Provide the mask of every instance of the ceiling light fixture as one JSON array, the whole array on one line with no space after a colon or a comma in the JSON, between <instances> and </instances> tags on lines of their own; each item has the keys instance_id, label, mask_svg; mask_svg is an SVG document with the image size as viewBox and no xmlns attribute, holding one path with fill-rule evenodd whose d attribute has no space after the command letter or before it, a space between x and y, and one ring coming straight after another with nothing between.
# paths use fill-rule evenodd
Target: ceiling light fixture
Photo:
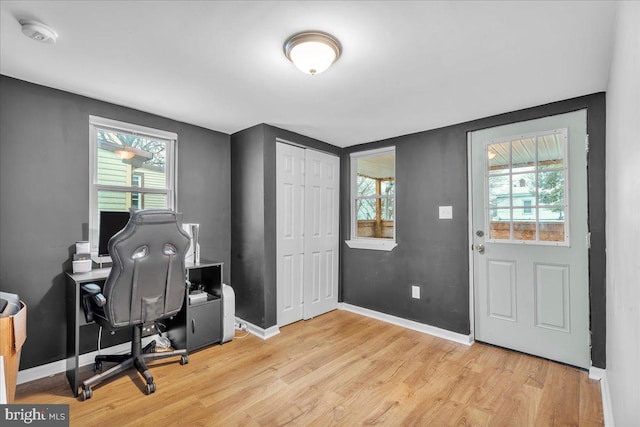
<instances>
[{"instance_id":1,"label":"ceiling light fixture","mask_svg":"<svg viewBox=\"0 0 640 427\"><path fill-rule=\"evenodd\" d=\"M54 44L58 36L57 32L51 28L39 22L30 20L22 20L18 22L20 22L22 29L23 34L28 37L34 40L45 43L50 44Z\"/></svg>"},{"instance_id":2,"label":"ceiling light fixture","mask_svg":"<svg viewBox=\"0 0 640 427\"><path fill-rule=\"evenodd\" d=\"M338 40L329 34L318 31L305 31L292 36L284 43L284 52L287 58L292 61L297 68L306 73L313 75L318 74L326 70L334 62L341 56L341 46Z\"/></svg>"}]
</instances>

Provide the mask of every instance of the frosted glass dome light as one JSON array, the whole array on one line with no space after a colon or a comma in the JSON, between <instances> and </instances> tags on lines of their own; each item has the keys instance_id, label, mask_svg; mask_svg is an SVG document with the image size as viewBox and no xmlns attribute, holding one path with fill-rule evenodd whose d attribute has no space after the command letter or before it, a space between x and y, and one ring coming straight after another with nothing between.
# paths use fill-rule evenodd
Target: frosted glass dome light
<instances>
[{"instance_id":1,"label":"frosted glass dome light","mask_svg":"<svg viewBox=\"0 0 640 427\"><path fill-rule=\"evenodd\" d=\"M292 61L297 68L306 73L313 75L321 73L331 66L339 57L341 53L341 47L339 42L332 36L326 33L313 31L296 34L289 38L284 46L284 52L288 59Z\"/></svg>"}]
</instances>

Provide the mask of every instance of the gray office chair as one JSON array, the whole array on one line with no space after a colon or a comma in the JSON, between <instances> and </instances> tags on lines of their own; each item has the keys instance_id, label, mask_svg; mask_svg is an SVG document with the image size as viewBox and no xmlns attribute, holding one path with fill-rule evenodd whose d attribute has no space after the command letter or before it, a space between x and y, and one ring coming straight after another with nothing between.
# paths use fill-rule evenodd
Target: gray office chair
<instances>
[{"instance_id":1,"label":"gray office chair","mask_svg":"<svg viewBox=\"0 0 640 427\"><path fill-rule=\"evenodd\" d=\"M131 353L124 355L100 355L96 357L94 368L100 372L103 362L115 362L117 365L84 381L82 385L81 400L92 398L92 386L135 366L146 380L145 394L153 393L156 387L152 376L144 361L179 356L181 365L189 362L186 350L155 352L155 341L142 349L141 339L143 326L155 326L156 321L178 314L185 299L186 279L185 254L189 246L189 236L182 228L181 214L168 210L132 211L130 219L125 228L113 236L107 244L112 261L112 268L102 290L95 284L82 285L87 317L110 329L133 327Z\"/></svg>"}]
</instances>

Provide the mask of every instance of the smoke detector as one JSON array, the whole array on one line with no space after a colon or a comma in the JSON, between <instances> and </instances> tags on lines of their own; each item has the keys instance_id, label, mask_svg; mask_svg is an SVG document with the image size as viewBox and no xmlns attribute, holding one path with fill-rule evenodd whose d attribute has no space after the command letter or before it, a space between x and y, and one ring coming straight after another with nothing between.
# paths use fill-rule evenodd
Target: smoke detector
<instances>
[{"instance_id":1,"label":"smoke detector","mask_svg":"<svg viewBox=\"0 0 640 427\"><path fill-rule=\"evenodd\" d=\"M34 40L44 43L50 44L54 44L58 36L58 34L51 28L39 22L30 20L21 20L20 23L22 27L22 31L24 35Z\"/></svg>"}]
</instances>

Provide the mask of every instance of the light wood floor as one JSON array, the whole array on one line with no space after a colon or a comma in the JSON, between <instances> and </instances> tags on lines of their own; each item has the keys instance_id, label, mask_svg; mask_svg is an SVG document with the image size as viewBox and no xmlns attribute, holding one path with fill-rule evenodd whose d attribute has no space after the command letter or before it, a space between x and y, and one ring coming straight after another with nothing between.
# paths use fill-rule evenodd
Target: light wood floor
<instances>
[{"instance_id":1,"label":"light wood floor","mask_svg":"<svg viewBox=\"0 0 640 427\"><path fill-rule=\"evenodd\" d=\"M279 335L266 341L251 336L191 353L189 365L156 361L152 368L158 390L148 397L141 392L143 381L135 371L94 388L93 398L85 402L73 399L64 374L18 386L15 403L65 403L70 405L71 425L147 426L200 425L318 425L360 425L364 424L437 426L460 425L496 426L603 425L599 383L588 379L586 372L559 364L482 344L465 346L343 311L335 311L314 319L283 327Z\"/></svg>"}]
</instances>

